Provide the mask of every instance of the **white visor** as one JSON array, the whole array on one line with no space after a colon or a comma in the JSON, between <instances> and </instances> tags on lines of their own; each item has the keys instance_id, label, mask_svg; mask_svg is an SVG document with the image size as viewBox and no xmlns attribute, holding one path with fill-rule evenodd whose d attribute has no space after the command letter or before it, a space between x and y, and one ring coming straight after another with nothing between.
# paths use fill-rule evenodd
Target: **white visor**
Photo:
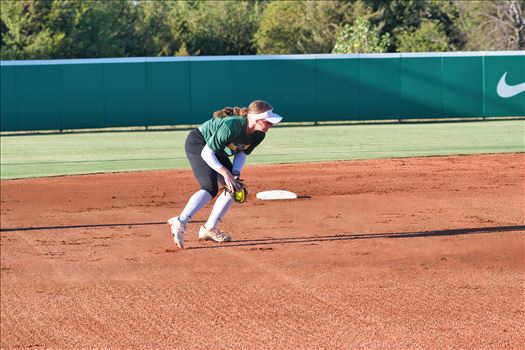
<instances>
[{"instance_id":1,"label":"white visor","mask_svg":"<svg viewBox=\"0 0 525 350\"><path fill-rule=\"evenodd\" d=\"M269 110L262 113L256 114L248 114L248 117L254 120L264 119L273 124L275 124L279 123L282 119L282 117L277 114L274 113L273 110Z\"/></svg>"}]
</instances>

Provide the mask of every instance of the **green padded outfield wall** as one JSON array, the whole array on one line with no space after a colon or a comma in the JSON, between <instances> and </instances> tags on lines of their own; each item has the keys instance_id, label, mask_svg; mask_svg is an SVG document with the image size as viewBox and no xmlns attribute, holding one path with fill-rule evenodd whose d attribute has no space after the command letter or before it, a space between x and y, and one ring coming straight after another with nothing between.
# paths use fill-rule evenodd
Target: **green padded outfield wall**
<instances>
[{"instance_id":1,"label":"green padded outfield wall","mask_svg":"<svg viewBox=\"0 0 525 350\"><path fill-rule=\"evenodd\" d=\"M245 106L254 99L267 99L288 122L317 121L512 116L525 116L525 51L497 52L328 55L283 55L102 59L45 60L41 61L1 61L1 131L51 130L133 126L177 125L198 124L211 117L212 112L225 106Z\"/></svg>"}]
</instances>

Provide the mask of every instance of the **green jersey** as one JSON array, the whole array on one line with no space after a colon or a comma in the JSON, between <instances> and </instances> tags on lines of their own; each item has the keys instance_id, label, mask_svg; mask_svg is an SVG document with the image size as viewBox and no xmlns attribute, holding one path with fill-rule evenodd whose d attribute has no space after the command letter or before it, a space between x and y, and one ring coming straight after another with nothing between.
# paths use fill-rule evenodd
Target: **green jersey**
<instances>
[{"instance_id":1,"label":"green jersey","mask_svg":"<svg viewBox=\"0 0 525 350\"><path fill-rule=\"evenodd\" d=\"M236 116L230 116L223 118L213 118L204 123L200 128L202 134L209 148L215 153L220 156L231 156L243 150L246 154L250 154L256 146L260 144L265 137L265 132L256 131L251 135L246 135L247 118Z\"/></svg>"}]
</instances>

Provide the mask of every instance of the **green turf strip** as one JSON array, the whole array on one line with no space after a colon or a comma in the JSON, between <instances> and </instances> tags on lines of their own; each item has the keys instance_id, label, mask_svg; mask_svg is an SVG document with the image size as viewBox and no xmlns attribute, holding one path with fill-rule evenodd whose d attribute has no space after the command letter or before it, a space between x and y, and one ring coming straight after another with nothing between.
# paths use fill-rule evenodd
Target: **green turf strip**
<instances>
[{"instance_id":1,"label":"green turf strip","mask_svg":"<svg viewBox=\"0 0 525 350\"><path fill-rule=\"evenodd\" d=\"M525 121L521 120L454 123L392 124L286 127L270 129L266 139L248 159L248 164L299 162L421 156L510 152L524 152L524 139ZM189 164L184 153L184 141L188 131L148 131L142 132L117 132L8 136L1 137L1 179L7 179L104 172L188 168Z\"/></svg>"}]
</instances>

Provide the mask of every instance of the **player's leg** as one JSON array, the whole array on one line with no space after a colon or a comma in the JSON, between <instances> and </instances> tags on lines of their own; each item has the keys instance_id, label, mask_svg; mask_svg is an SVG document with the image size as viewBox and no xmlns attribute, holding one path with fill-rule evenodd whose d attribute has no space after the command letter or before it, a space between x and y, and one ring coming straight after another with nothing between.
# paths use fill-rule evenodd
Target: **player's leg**
<instances>
[{"instance_id":1,"label":"player's leg","mask_svg":"<svg viewBox=\"0 0 525 350\"><path fill-rule=\"evenodd\" d=\"M168 220L168 224L170 224L175 243L183 249L183 244L185 229L186 225L195 214L201 209L218 193L217 174L214 170L210 168L202 158L201 153L206 143L201 133L196 128L187 137L185 145L185 151L195 177L200 185L200 189L191 196L181 214Z\"/></svg>"},{"instance_id":2,"label":"player's leg","mask_svg":"<svg viewBox=\"0 0 525 350\"><path fill-rule=\"evenodd\" d=\"M211 213L206 223L199 229L199 239L211 240L219 242L230 241L231 237L218 230L217 229L218 224L221 219L228 211L234 201L231 194L226 191L223 191L216 200ZM218 159L221 163L224 166L231 171L232 167L232 164L228 158L219 157ZM224 179L219 173L218 180L223 188L225 185Z\"/></svg>"}]
</instances>

